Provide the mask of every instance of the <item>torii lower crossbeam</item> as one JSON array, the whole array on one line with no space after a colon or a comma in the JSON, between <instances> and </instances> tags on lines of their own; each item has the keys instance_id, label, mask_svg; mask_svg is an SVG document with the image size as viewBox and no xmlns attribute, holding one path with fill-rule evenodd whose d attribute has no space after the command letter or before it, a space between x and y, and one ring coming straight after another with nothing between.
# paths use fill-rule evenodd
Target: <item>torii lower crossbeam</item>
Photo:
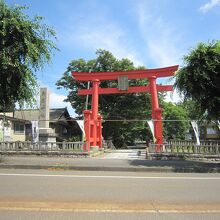
<instances>
[{"instance_id":1,"label":"torii lower crossbeam","mask_svg":"<svg viewBox=\"0 0 220 220\"><path fill-rule=\"evenodd\" d=\"M150 86L141 86L137 87L135 86L133 87L129 87L129 89L127 90L120 90L117 88L99 88L98 94L122 94L135 93L139 93L150 92ZM160 92L169 91L173 91L173 87L172 85L168 85L164 86L162 85L157 85L157 91ZM78 90L78 95L92 95L93 91L92 89L82 89Z\"/></svg>"}]
</instances>

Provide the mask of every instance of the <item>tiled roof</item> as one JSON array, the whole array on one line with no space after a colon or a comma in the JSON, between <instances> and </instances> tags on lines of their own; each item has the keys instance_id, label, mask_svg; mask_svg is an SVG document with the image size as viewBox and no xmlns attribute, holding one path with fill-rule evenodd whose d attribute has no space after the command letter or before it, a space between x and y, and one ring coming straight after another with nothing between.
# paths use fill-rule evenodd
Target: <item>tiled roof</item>
<instances>
[{"instance_id":1,"label":"tiled roof","mask_svg":"<svg viewBox=\"0 0 220 220\"><path fill-rule=\"evenodd\" d=\"M14 117L17 118L18 118L31 121L35 120L39 120L39 109L30 109L26 110L16 110L14 113ZM68 108L53 108L55 109L50 109L50 121L57 120L61 119L64 114L67 116L65 117L70 117L68 112L67 109Z\"/></svg>"},{"instance_id":2,"label":"tiled roof","mask_svg":"<svg viewBox=\"0 0 220 220\"><path fill-rule=\"evenodd\" d=\"M27 120L19 118L8 116L4 116L1 112L0 114L0 119L1 119L5 118L6 120L15 121L25 122L29 122L29 120Z\"/></svg>"}]
</instances>

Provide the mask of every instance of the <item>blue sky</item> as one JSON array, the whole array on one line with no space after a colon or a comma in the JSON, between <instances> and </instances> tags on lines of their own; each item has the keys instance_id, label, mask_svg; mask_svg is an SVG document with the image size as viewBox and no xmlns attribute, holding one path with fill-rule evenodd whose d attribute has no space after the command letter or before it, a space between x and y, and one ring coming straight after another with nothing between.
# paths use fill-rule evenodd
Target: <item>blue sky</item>
<instances>
[{"instance_id":1,"label":"blue sky","mask_svg":"<svg viewBox=\"0 0 220 220\"><path fill-rule=\"evenodd\" d=\"M16 4L29 6L29 10L25 12L31 16L38 15L45 17L44 22L54 28L57 34L57 47L61 50L55 53L49 66L45 67L43 71L37 73L39 83L43 86L48 86L51 91L51 107L63 107L67 106L71 114L74 112L68 103L62 103L67 93L65 90L57 90L55 85L56 81L60 78L71 60L81 58L90 59L95 57L95 51L100 48L109 50L118 58L122 58L126 57L130 59L137 65L143 65L149 68L163 67L177 64L182 65L182 61L183 55L188 53L191 47L195 47L198 42L206 42L215 39L220 39L220 0L83 0L79 1L75 0L5 0L10 5ZM174 101L179 98L175 93L172 98Z\"/></svg>"}]
</instances>

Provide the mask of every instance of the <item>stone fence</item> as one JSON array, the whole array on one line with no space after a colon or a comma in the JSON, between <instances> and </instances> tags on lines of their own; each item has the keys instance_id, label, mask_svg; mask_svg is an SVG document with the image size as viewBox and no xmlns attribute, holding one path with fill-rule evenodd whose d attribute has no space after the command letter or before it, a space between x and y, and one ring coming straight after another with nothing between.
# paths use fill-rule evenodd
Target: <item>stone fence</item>
<instances>
[{"instance_id":1,"label":"stone fence","mask_svg":"<svg viewBox=\"0 0 220 220\"><path fill-rule=\"evenodd\" d=\"M18 141L16 142L0 142L0 151L1 153L8 152L52 152L56 151L63 152L78 152L83 151L83 142L35 142L37 143L27 141L23 142Z\"/></svg>"},{"instance_id":2,"label":"stone fence","mask_svg":"<svg viewBox=\"0 0 220 220\"><path fill-rule=\"evenodd\" d=\"M220 141L200 141L200 145L196 145L198 144L194 141L184 141L186 140L180 141L176 141L172 140L167 142L162 145L162 153L179 154L197 154L216 155L220 155ZM156 148L156 145L151 143L149 146L149 152L154 153Z\"/></svg>"}]
</instances>

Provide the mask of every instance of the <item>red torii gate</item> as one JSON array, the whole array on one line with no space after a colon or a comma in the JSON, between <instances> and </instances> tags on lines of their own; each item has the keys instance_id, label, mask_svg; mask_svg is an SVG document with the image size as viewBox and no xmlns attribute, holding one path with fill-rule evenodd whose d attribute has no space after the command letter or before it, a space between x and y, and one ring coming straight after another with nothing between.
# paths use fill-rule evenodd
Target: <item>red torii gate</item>
<instances>
[{"instance_id":1,"label":"red torii gate","mask_svg":"<svg viewBox=\"0 0 220 220\"><path fill-rule=\"evenodd\" d=\"M155 80L159 77L166 77L173 76L175 72L178 68L179 65L156 69L136 70L129 71L109 72L72 72L72 76L79 81L92 81L92 89L81 89L78 91L78 95L92 95L92 110L84 110L84 122L86 138L86 145L84 149L89 151L91 146L102 148L102 119L98 112L98 102L99 94L114 94L146 92L151 92L152 102L152 119L154 123L154 133L156 146L156 151L160 152L163 142L162 131L162 110L159 106L158 100L158 96L157 92L168 91L172 91L173 89L172 85L157 85ZM145 86L140 86L128 87L124 89L114 88L99 88L100 81L115 80L119 80L120 77L125 77L127 80L132 79L149 79L149 85Z\"/></svg>"}]
</instances>

